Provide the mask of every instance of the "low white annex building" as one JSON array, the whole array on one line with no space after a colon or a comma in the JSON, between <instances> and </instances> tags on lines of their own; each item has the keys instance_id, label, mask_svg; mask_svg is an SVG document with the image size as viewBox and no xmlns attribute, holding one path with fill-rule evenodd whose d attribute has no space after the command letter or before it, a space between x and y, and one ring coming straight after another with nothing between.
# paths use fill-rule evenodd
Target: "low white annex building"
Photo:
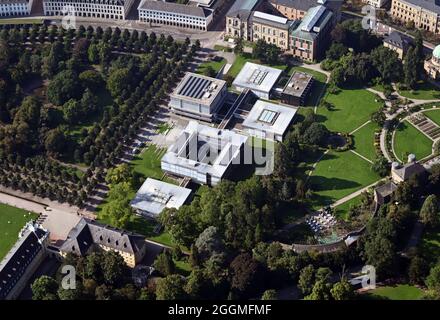
<instances>
[{"instance_id":1,"label":"low white annex building","mask_svg":"<svg viewBox=\"0 0 440 320\"><path fill-rule=\"evenodd\" d=\"M234 164L238 164L248 138L249 137L227 130L222 130L204 125L202 125L195 121L190 121L189 123L177 140L168 150L161 160L161 167L163 171L178 176L188 178L195 182L200 184L215 185L228 175Z\"/></svg>"},{"instance_id":2,"label":"low white annex building","mask_svg":"<svg viewBox=\"0 0 440 320\"><path fill-rule=\"evenodd\" d=\"M105 19L125 20L135 0L43 0L43 4L44 14L47 16L57 16L72 15L80 17L85 17Z\"/></svg>"},{"instance_id":3,"label":"low white annex building","mask_svg":"<svg viewBox=\"0 0 440 320\"><path fill-rule=\"evenodd\" d=\"M274 86L277 82L282 73L282 70L270 67L249 62L246 62L242 69L233 82L232 86L236 90L241 92L247 89L251 90L254 94L261 98L266 99L270 99L271 94Z\"/></svg>"},{"instance_id":4,"label":"low white annex building","mask_svg":"<svg viewBox=\"0 0 440 320\"><path fill-rule=\"evenodd\" d=\"M139 21L154 24L159 24L192 29L207 31L210 24L211 24L213 17L213 11L205 7L196 5L189 5L170 2L151 0L145 0L138 5Z\"/></svg>"},{"instance_id":5,"label":"low white annex building","mask_svg":"<svg viewBox=\"0 0 440 320\"><path fill-rule=\"evenodd\" d=\"M30 15L33 3L33 0L0 0L0 17L13 16L25 16Z\"/></svg>"},{"instance_id":6,"label":"low white annex building","mask_svg":"<svg viewBox=\"0 0 440 320\"><path fill-rule=\"evenodd\" d=\"M294 107L281 105L258 99L242 124L243 131L252 136L265 139L282 142L284 135L294 118L298 109Z\"/></svg>"},{"instance_id":7,"label":"low white annex building","mask_svg":"<svg viewBox=\"0 0 440 320\"><path fill-rule=\"evenodd\" d=\"M146 180L138 191L135 197L130 203L132 208L139 214L153 218L157 218L164 208L180 208L187 200L191 193L191 189L180 187L175 185L150 178Z\"/></svg>"}]
</instances>

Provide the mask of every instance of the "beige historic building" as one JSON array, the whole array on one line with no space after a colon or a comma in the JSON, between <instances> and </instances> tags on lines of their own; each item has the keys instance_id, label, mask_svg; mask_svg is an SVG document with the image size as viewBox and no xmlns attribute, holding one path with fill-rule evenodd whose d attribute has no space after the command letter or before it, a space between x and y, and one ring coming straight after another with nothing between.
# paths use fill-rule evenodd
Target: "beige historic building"
<instances>
[{"instance_id":1,"label":"beige historic building","mask_svg":"<svg viewBox=\"0 0 440 320\"><path fill-rule=\"evenodd\" d=\"M291 20L302 20L306 14L309 9L318 5L323 5L333 12L333 17L335 20L339 19L342 1L327 0L268 0L271 6L288 19Z\"/></svg>"},{"instance_id":2,"label":"beige historic building","mask_svg":"<svg viewBox=\"0 0 440 320\"><path fill-rule=\"evenodd\" d=\"M392 0L391 9L390 11L392 18L402 23L409 24L413 23L416 28L432 32L436 34L440 34L440 1L436 0Z\"/></svg>"},{"instance_id":3,"label":"beige historic building","mask_svg":"<svg viewBox=\"0 0 440 320\"><path fill-rule=\"evenodd\" d=\"M96 222L82 218L76 226L70 232L66 240L62 245L60 249L61 256L65 257L69 253L81 256L85 256L91 252L99 250L110 251L115 251L121 255L127 265L132 268L136 266L143 258L146 252L146 247L145 238L142 236L96 223Z\"/></svg>"},{"instance_id":4,"label":"beige historic building","mask_svg":"<svg viewBox=\"0 0 440 320\"><path fill-rule=\"evenodd\" d=\"M268 43L274 44L285 52L289 49L289 33L295 24L295 22L291 21L286 18L273 15L257 11L255 11L252 16L252 40L255 42L261 39Z\"/></svg>"},{"instance_id":5,"label":"beige historic building","mask_svg":"<svg viewBox=\"0 0 440 320\"><path fill-rule=\"evenodd\" d=\"M426 60L424 64L424 68L429 77L430 77L435 80L440 80L440 45L438 45L433 51L432 58L428 60Z\"/></svg>"},{"instance_id":6,"label":"beige historic building","mask_svg":"<svg viewBox=\"0 0 440 320\"><path fill-rule=\"evenodd\" d=\"M396 52L397 53L400 60L403 60L405 56L407 51L412 44L413 42L412 38L401 33L397 31L392 31L383 41L383 45L388 48Z\"/></svg>"},{"instance_id":7,"label":"beige historic building","mask_svg":"<svg viewBox=\"0 0 440 320\"><path fill-rule=\"evenodd\" d=\"M330 32L333 26L333 13L324 6L320 5L312 8L308 11L301 23L290 33L290 48L289 52L293 55L305 61L314 61L320 58L323 54L324 49L327 45L330 38Z\"/></svg>"},{"instance_id":8,"label":"beige historic building","mask_svg":"<svg viewBox=\"0 0 440 320\"><path fill-rule=\"evenodd\" d=\"M236 0L232 6L229 10L226 15L226 24L225 35L231 37L235 38L239 38L251 41L252 39L251 21L252 11L256 10L261 1L262 0Z\"/></svg>"}]
</instances>

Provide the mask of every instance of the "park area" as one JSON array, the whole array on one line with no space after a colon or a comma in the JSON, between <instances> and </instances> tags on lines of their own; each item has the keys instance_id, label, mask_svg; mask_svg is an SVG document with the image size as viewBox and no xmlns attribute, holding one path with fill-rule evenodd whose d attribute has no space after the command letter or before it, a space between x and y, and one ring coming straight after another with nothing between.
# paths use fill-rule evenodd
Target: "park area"
<instances>
[{"instance_id":1,"label":"park area","mask_svg":"<svg viewBox=\"0 0 440 320\"><path fill-rule=\"evenodd\" d=\"M371 114L379 109L382 105L375 95L364 89L349 88L339 90L335 93L329 93L325 96L325 100L334 106L329 109L320 106L317 111L318 120L322 122L329 130L336 132L344 132L349 133L354 131L353 136L354 144L353 149L362 156L350 151L339 152L331 150L319 161L311 175L310 183L315 193L312 199L312 208L317 209L335 202L381 179L371 168L371 162L376 158L376 152L374 144L375 138L375 133L378 128L376 124L369 122ZM351 201L346 208L339 208L337 215L344 219L347 215Z\"/></svg>"},{"instance_id":2,"label":"park area","mask_svg":"<svg viewBox=\"0 0 440 320\"><path fill-rule=\"evenodd\" d=\"M420 300L423 294L423 290L417 287L409 285L403 284L398 285L379 287L363 295L363 298L367 299L380 300Z\"/></svg>"},{"instance_id":3,"label":"park area","mask_svg":"<svg viewBox=\"0 0 440 320\"><path fill-rule=\"evenodd\" d=\"M440 99L440 88L428 82L420 81L419 82L416 90L399 90L399 94L407 98L412 99L427 100L431 100Z\"/></svg>"},{"instance_id":4,"label":"park area","mask_svg":"<svg viewBox=\"0 0 440 320\"><path fill-rule=\"evenodd\" d=\"M399 125L396 130L394 135L394 139L393 143L395 156L401 161L405 161L408 154L415 154L418 159L422 159L430 155L432 151L432 141L417 129L413 125L407 121L402 121Z\"/></svg>"},{"instance_id":5,"label":"park area","mask_svg":"<svg viewBox=\"0 0 440 320\"><path fill-rule=\"evenodd\" d=\"M18 239L18 233L28 221L32 220L37 218L37 214L31 213L27 211L4 204L0 204L0 238L1 236L0 245L0 260L4 258L7 253L12 247Z\"/></svg>"}]
</instances>

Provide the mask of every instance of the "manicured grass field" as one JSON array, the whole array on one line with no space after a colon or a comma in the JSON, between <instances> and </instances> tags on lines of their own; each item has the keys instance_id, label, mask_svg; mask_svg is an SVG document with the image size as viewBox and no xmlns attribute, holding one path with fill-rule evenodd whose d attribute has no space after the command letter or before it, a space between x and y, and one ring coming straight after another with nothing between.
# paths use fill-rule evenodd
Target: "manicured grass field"
<instances>
[{"instance_id":1,"label":"manicured grass field","mask_svg":"<svg viewBox=\"0 0 440 320\"><path fill-rule=\"evenodd\" d=\"M239 73L245 64L247 62L251 62L259 64L263 64L257 59L253 59L250 53L244 53L242 54L238 55L237 54L236 59L231 67L228 72L228 75L230 75L235 78ZM278 64L280 65L270 65L271 67L283 70L287 70L287 65L283 64Z\"/></svg>"},{"instance_id":2,"label":"manicured grass field","mask_svg":"<svg viewBox=\"0 0 440 320\"><path fill-rule=\"evenodd\" d=\"M436 262L440 256L440 228L435 229L425 229L422 237L419 244L422 255L428 258L432 262Z\"/></svg>"},{"instance_id":3,"label":"manicured grass field","mask_svg":"<svg viewBox=\"0 0 440 320\"><path fill-rule=\"evenodd\" d=\"M17 241L19 232L27 222L38 217L38 215L34 213L28 214L28 211L27 211L4 204L0 204L0 260L2 260L7 253Z\"/></svg>"},{"instance_id":4,"label":"manicured grass field","mask_svg":"<svg viewBox=\"0 0 440 320\"><path fill-rule=\"evenodd\" d=\"M163 176L163 173L161 169L161 159L167 149L163 148L159 148L154 145L149 145L146 149L142 154L136 156L131 163L134 171L140 174L145 178L149 177L160 180Z\"/></svg>"},{"instance_id":5,"label":"manicured grass field","mask_svg":"<svg viewBox=\"0 0 440 320\"><path fill-rule=\"evenodd\" d=\"M381 106L381 102L375 102L376 96L372 93L364 89L341 89L337 94L329 94L324 98L335 106L333 110L328 110L325 108L319 108L317 113L329 130L339 132L350 132L357 128L369 120L372 113L378 110Z\"/></svg>"},{"instance_id":6,"label":"manicured grass field","mask_svg":"<svg viewBox=\"0 0 440 320\"><path fill-rule=\"evenodd\" d=\"M223 66L227 63L226 59L223 59L219 61L207 61L203 63L198 67L196 72L200 74L204 74L205 69L210 66L211 67L212 67L215 72L218 73Z\"/></svg>"},{"instance_id":7,"label":"manicured grass field","mask_svg":"<svg viewBox=\"0 0 440 320\"><path fill-rule=\"evenodd\" d=\"M440 88L437 87L428 82L419 82L418 86L415 91L407 90L403 90L399 91L400 94L405 97L412 99L429 100L440 99Z\"/></svg>"},{"instance_id":8,"label":"manicured grass field","mask_svg":"<svg viewBox=\"0 0 440 320\"><path fill-rule=\"evenodd\" d=\"M391 286L387 286L378 288L368 293L368 298L374 299L399 300L418 300L423 296L423 291L419 288L410 285L402 284L403 285Z\"/></svg>"},{"instance_id":9,"label":"manicured grass field","mask_svg":"<svg viewBox=\"0 0 440 320\"><path fill-rule=\"evenodd\" d=\"M360 204L362 199L362 196L358 196L338 206L334 209L334 213L337 218L344 220L348 220L348 214L351 207Z\"/></svg>"},{"instance_id":10,"label":"manicured grass field","mask_svg":"<svg viewBox=\"0 0 440 320\"><path fill-rule=\"evenodd\" d=\"M376 157L376 150L374 144L375 132L378 128L378 125L372 122L371 122L366 125L357 131L353 134L354 140L354 150L363 156L373 161Z\"/></svg>"},{"instance_id":11,"label":"manicured grass field","mask_svg":"<svg viewBox=\"0 0 440 320\"><path fill-rule=\"evenodd\" d=\"M422 159L430 155L432 151L432 141L428 138L412 125L407 121L403 121L396 130L394 140L394 150L397 157L402 161L406 160L407 154L414 153L418 159Z\"/></svg>"},{"instance_id":12,"label":"manicured grass field","mask_svg":"<svg viewBox=\"0 0 440 320\"><path fill-rule=\"evenodd\" d=\"M434 122L440 126L440 109L438 110L432 110L424 112L424 116L425 115L429 118Z\"/></svg>"},{"instance_id":13,"label":"manicured grass field","mask_svg":"<svg viewBox=\"0 0 440 320\"><path fill-rule=\"evenodd\" d=\"M315 170L312 175L310 181L312 187L315 192L312 201L313 208L316 209L329 204L379 180L380 178L371 168L371 164L350 151L342 152L329 151L317 165Z\"/></svg>"},{"instance_id":14,"label":"manicured grass field","mask_svg":"<svg viewBox=\"0 0 440 320\"><path fill-rule=\"evenodd\" d=\"M289 75L293 74L294 71L298 71L307 73L313 76L314 80L311 91L305 103L305 107L313 107L318 105L320 99L323 94L326 85L327 77L326 75L320 72L303 67L295 66L289 71Z\"/></svg>"}]
</instances>

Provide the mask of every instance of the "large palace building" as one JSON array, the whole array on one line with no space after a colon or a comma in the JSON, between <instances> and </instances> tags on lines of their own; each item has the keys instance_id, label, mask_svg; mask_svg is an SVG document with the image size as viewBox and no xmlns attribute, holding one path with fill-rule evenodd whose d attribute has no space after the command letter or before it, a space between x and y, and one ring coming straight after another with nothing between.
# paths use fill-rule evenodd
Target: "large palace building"
<instances>
[{"instance_id":1,"label":"large palace building","mask_svg":"<svg viewBox=\"0 0 440 320\"><path fill-rule=\"evenodd\" d=\"M406 24L410 24L414 23L414 27L432 32L433 33L440 34L440 0L392 0L392 3L390 12L392 17L396 20Z\"/></svg>"},{"instance_id":2,"label":"large palace building","mask_svg":"<svg viewBox=\"0 0 440 320\"><path fill-rule=\"evenodd\" d=\"M149 0L145 0L138 6L139 17L139 21L148 23L152 25L156 24L163 25L168 25L178 27L207 31L209 26L212 22L213 12L211 9L200 6L193 6L169 2Z\"/></svg>"},{"instance_id":3,"label":"large palace building","mask_svg":"<svg viewBox=\"0 0 440 320\"><path fill-rule=\"evenodd\" d=\"M80 17L85 17L105 19L125 20L129 12L134 0L43 0L43 4L44 14L48 16L59 16L68 15L68 14Z\"/></svg>"},{"instance_id":4,"label":"large palace building","mask_svg":"<svg viewBox=\"0 0 440 320\"><path fill-rule=\"evenodd\" d=\"M30 15L33 2L33 0L0 0L0 17L11 16L23 16Z\"/></svg>"}]
</instances>

